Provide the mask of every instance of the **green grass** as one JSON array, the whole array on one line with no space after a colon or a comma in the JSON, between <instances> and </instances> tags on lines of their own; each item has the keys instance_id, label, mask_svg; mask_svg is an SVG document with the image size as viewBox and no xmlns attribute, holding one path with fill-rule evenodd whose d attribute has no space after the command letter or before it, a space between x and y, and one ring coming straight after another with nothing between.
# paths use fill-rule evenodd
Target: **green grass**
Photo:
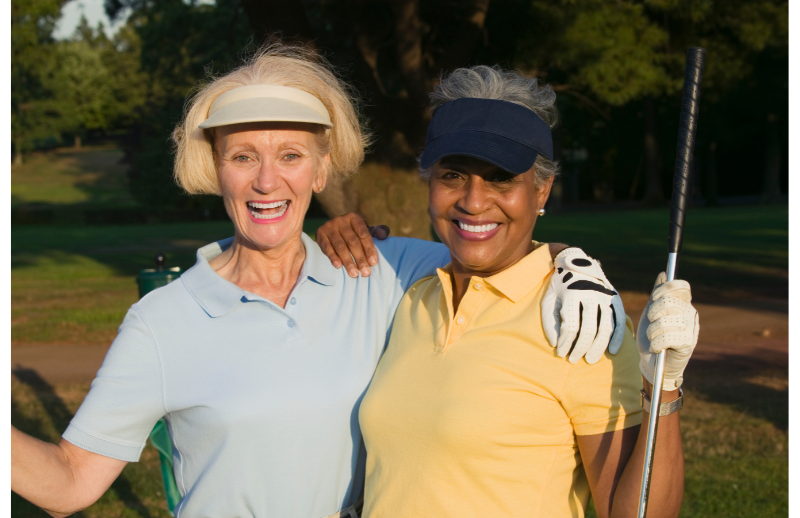
<instances>
[{"instance_id":1,"label":"green grass","mask_svg":"<svg viewBox=\"0 0 800 518\"><path fill-rule=\"evenodd\" d=\"M196 249L210 242L231 236L234 229L229 221L162 225L73 227L31 226L15 226L12 231L11 316L12 320L11 343L106 344L111 342L126 311L138 298L135 277L141 269L152 268L154 255L159 252L167 253L167 266L179 266L185 270L194 265ZM304 230L313 236L321 220L307 220Z\"/></svg>"},{"instance_id":2,"label":"green grass","mask_svg":"<svg viewBox=\"0 0 800 518\"><path fill-rule=\"evenodd\" d=\"M788 207L748 206L723 208L692 208L687 215L683 248L679 261L678 277L691 281L697 300L718 301L756 297L788 298ZM603 262L603 267L612 283L621 290L649 292L656 274L666 268L669 209L605 212L552 213L538 220L533 238L546 242L564 242L580 247Z\"/></svg>"},{"instance_id":3,"label":"green grass","mask_svg":"<svg viewBox=\"0 0 800 518\"><path fill-rule=\"evenodd\" d=\"M75 204L116 207L136 205L128 191L126 171L128 167L122 162L123 152L114 145L85 146L79 149L63 148L53 151L32 154L22 166L12 165L11 170L11 196L12 206L32 203L58 205Z\"/></svg>"}]
</instances>

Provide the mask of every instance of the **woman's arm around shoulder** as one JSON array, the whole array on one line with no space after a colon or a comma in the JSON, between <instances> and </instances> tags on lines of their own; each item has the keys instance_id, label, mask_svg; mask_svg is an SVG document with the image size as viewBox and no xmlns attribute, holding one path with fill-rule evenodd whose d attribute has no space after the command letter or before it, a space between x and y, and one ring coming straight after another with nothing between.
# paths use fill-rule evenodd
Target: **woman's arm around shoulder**
<instances>
[{"instance_id":1,"label":"woman's arm around shoulder","mask_svg":"<svg viewBox=\"0 0 800 518\"><path fill-rule=\"evenodd\" d=\"M436 269L447 264L450 259L449 252L443 244L420 239L408 238L399 238L387 239L390 232L387 226L368 227L362 216L355 213L349 213L327 221L317 230L316 239L319 246L329 259L334 267L345 267L351 277L368 276L372 273L371 267L377 267L381 261L387 263L388 269L384 267L385 271L401 281L405 289L421 278L435 274ZM377 244L372 238L378 239Z\"/></svg>"}]
</instances>

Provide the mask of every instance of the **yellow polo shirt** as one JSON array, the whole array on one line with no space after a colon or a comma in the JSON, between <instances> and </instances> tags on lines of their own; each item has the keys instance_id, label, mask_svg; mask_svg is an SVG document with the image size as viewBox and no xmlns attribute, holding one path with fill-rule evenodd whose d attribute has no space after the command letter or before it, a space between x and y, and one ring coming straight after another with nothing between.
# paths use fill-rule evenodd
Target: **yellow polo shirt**
<instances>
[{"instance_id":1,"label":"yellow polo shirt","mask_svg":"<svg viewBox=\"0 0 800 518\"><path fill-rule=\"evenodd\" d=\"M546 339L541 320L541 303L554 267L547 246L540 246L512 267L488 278L473 277L457 311L453 313L451 271L448 267L412 286L401 302L395 317L390 342L361 405L359 417L367 451L364 517L562 517L583 516L591 497L575 436L606 433L637 425L641 423L639 360L629 318L623 346L617 355L607 354L593 366L582 360L574 365L559 357Z\"/></svg>"}]
</instances>

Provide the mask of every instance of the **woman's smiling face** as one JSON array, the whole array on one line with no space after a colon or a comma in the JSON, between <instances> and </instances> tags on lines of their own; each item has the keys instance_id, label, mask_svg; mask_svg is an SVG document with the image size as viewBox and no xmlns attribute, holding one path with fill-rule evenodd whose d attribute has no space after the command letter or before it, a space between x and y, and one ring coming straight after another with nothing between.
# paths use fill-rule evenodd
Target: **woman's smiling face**
<instances>
[{"instance_id":1,"label":"woman's smiling face","mask_svg":"<svg viewBox=\"0 0 800 518\"><path fill-rule=\"evenodd\" d=\"M317 143L319 125L279 122L258 122L224 126L218 129L215 135L216 159L221 190L227 213L234 223L237 236L252 247L263 250L279 247L302 233L303 221L313 193L324 189L330 157L322 154Z\"/></svg>"},{"instance_id":2,"label":"woman's smiling face","mask_svg":"<svg viewBox=\"0 0 800 518\"><path fill-rule=\"evenodd\" d=\"M515 264L532 250L531 237L539 209L543 207L549 195L552 179L537 189L535 172L533 168L522 174L514 175L496 166L478 159L462 156L444 157L434 165L429 184L429 211L432 223L437 234L450 251L454 272L475 274L485 277L495 274Z\"/></svg>"}]
</instances>

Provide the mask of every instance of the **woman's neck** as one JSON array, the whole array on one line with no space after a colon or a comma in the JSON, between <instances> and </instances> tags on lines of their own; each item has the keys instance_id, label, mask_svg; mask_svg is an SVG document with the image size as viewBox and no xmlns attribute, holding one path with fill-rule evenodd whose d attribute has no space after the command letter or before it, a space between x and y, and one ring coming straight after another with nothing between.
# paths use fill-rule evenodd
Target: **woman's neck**
<instances>
[{"instance_id":1,"label":"woman's neck","mask_svg":"<svg viewBox=\"0 0 800 518\"><path fill-rule=\"evenodd\" d=\"M472 277L477 276L484 278L490 277L499 273L511 267L525 257L541 244L534 245L532 241L525 243L513 254L506 260L498 262L497 266L482 268L475 268L462 264L451 254L452 283L453 295L452 299L454 313L457 312L460 302L467 291Z\"/></svg>"},{"instance_id":2,"label":"woman's neck","mask_svg":"<svg viewBox=\"0 0 800 518\"><path fill-rule=\"evenodd\" d=\"M260 250L249 245L237 235L229 248L219 255L209 261L210 266L222 277L242 289L268 299L281 307L285 306L291 292L296 284L305 259L306 251L299 234L279 247L267 250Z\"/></svg>"}]
</instances>

